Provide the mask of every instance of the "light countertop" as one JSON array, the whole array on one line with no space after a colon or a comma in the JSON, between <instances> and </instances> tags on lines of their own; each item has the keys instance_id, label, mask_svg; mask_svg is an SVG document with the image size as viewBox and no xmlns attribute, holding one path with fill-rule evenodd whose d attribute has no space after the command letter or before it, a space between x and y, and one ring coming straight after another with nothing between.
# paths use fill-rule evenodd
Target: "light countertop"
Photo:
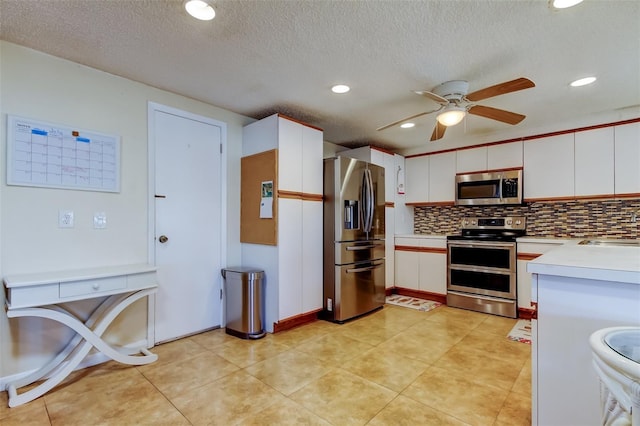
<instances>
[{"instance_id":1,"label":"light countertop","mask_svg":"<svg viewBox=\"0 0 640 426\"><path fill-rule=\"evenodd\" d=\"M640 247L599 246L579 245L570 243L555 248L528 263L527 271L531 273L606 281L610 281L640 284Z\"/></svg>"}]
</instances>

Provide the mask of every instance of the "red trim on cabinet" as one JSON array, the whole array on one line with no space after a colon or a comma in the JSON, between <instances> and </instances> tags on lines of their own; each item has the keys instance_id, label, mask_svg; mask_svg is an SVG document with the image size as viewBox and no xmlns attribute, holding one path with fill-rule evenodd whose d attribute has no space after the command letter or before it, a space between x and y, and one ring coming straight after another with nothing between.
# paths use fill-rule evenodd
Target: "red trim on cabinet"
<instances>
[{"instance_id":1,"label":"red trim on cabinet","mask_svg":"<svg viewBox=\"0 0 640 426\"><path fill-rule=\"evenodd\" d=\"M517 253L517 259L520 260L530 261L533 260L542 255L543 254L534 253L530 253L521 252Z\"/></svg>"},{"instance_id":2,"label":"red trim on cabinet","mask_svg":"<svg viewBox=\"0 0 640 426\"><path fill-rule=\"evenodd\" d=\"M283 115L278 113L278 117L297 123L316 130L323 131L323 129L309 124L291 117Z\"/></svg>"},{"instance_id":3,"label":"red trim on cabinet","mask_svg":"<svg viewBox=\"0 0 640 426\"><path fill-rule=\"evenodd\" d=\"M454 151L470 149L488 146L497 145L514 142L531 140L566 134L603 128L640 122L640 117L636 118L615 122L570 129L546 133L521 137L498 141L463 147L430 152L411 155L406 156L405 158L412 158L449 152Z\"/></svg>"},{"instance_id":4,"label":"red trim on cabinet","mask_svg":"<svg viewBox=\"0 0 640 426\"><path fill-rule=\"evenodd\" d=\"M419 207L426 206L454 206L456 202L452 201L445 201L441 202L408 202L404 204L407 206L421 206Z\"/></svg>"},{"instance_id":5,"label":"red trim on cabinet","mask_svg":"<svg viewBox=\"0 0 640 426\"><path fill-rule=\"evenodd\" d=\"M447 252L447 248L422 247L410 246L399 245L395 245L394 249L398 251L417 252L431 253L446 254Z\"/></svg>"}]
</instances>

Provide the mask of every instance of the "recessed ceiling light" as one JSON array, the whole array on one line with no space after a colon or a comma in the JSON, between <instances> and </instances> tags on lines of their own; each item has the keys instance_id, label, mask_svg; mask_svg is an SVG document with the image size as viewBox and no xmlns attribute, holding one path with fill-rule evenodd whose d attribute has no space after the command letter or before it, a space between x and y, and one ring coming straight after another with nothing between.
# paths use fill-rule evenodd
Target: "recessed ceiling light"
<instances>
[{"instance_id":1,"label":"recessed ceiling light","mask_svg":"<svg viewBox=\"0 0 640 426\"><path fill-rule=\"evenodd\" d=\"M584 0L553 0L550 2L553 8L558 9L563 9L567 8L572 7L582 2Z\"/></svg>"},{"instance_id":2,"label":"recessed ceiling light","mask_svg":"<svg viewBox=\"0 0 640 426\"><path fill-rule=\"evenodd\" d=\"M346 85L338 84L339 85L334 85L331 89L334 93L341 94L346 93L350 91L350 87Z\"/></svg>"},{"instance_id":3,"label":"recessed ceiling light","mask_svg":"<svg viewBox=\"0 0 640 426\"><path fill-rule=\"evenodd\" d=\"M408 122L400 125L400 127L405 129L414 127L415 125L416 124L412 122Z\"/></svg>"},{"instance_id":4,"label":"recessed ceiling light","mask_svg":"<svg viewBox=\"0 0 640 426\"><path fill-rule=\"evenodd\" d=\"M576 80L570 83L570 86L574 87L578 87L587 85L592 83L596 81L596 77L590 76L592 77L587 77Z\"/></svg>"},{"instance_id":5,"label":"recessed ceiling light","mask_svg":"<svg viewBox=\"0 0 640 426\"><path fill-rule=\"evenodd\" d=\"M184 7L189 14L195 18L201 20L213 20L216 14L211 0L186 0L184 3Z\"/></svg>"}]
</instances>

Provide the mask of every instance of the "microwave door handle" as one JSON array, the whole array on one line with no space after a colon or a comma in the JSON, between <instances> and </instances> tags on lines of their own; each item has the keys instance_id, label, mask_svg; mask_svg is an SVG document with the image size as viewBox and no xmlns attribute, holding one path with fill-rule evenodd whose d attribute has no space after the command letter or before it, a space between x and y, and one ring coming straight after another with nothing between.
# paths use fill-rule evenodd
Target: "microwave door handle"
<instances>
[{"instance_id":1,"label":"microwave door handle","mask_svg":"<svg viewBox=\"0 0 640 426\"><path fill-rule=\"evenodd\" d=\"M500 203L503 203L503 197L502 190L503 192L504 174L502 173L500 173L499 181L498 186L499 184L498 193Z\"/></svg>"}]
</instances>

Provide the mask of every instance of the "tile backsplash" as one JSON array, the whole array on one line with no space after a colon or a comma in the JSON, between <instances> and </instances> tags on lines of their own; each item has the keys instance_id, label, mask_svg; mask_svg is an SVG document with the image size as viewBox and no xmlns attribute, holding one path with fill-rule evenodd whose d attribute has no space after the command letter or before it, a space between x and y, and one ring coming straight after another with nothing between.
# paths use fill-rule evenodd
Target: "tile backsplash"
<instances>
[{"instance_id":1,"label":"tile backsplash","mask_svg":"<svg viewBox=\"0 0 640 426\"><path fill-rule=\"evenodd\" d=\"M555 238L575 238L588 237L637 239L639 235L640 215L640 199L620 199L616 200L578 200L562 202L536 202L520 206L430 206L414 208L414 233L419 234L458 234L460 230L460 222L463 217L482 217L525 216L527 221L527 236Z\"/></svg>"}]
</instances>

